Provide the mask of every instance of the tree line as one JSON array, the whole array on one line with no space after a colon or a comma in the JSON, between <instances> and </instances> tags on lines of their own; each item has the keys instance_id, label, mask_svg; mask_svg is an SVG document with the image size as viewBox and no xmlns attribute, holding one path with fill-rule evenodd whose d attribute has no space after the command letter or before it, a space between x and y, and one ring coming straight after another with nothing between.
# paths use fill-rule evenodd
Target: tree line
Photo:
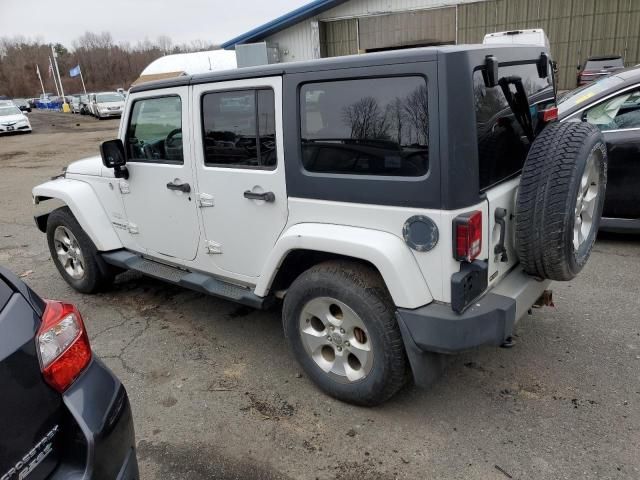
<instances>
[{"instance_id":1,"label":"tree line","mask_svg":"<svg viewBox=\"0 0 640 480\"><path fill-rule=\"evenodd\" d=\"M353 103L342 108L342 120L350 129L350 139L388 140L396 141L398 145L417 144L426 145L428 141L428 127L429 119L427 90L426 86L419 86L404 98L397 97L382 107L374 96L365 96Z\"/></svg>"},{"instance_id":2,"label":"tree line","mask_svg":"<svg viewBox=\"0 0 640 480\"><path fill-rule=\"evenodd\" d=\"M120 87L127 89L149 63L163 55L216 49L215 45L199 40L186 44L174 44L169 36L160 36L153 41L146 40L133 44L122 42L116 43L109 32L96 33L87 32L71 43L69 48L59 43L54 44L65 94L82 93L81 77L69 77L69 70L80 64L87 91L113 90ZM53 75L49 73L49 57L51 53L51 46L38 39L34 40L21 37L6 38L0 37L0 94L15 98L22 97L38 97L42 91L36 72L36 65L38 65L44 86L46 92L56 93Z\"/></svg>"}]
</instances>

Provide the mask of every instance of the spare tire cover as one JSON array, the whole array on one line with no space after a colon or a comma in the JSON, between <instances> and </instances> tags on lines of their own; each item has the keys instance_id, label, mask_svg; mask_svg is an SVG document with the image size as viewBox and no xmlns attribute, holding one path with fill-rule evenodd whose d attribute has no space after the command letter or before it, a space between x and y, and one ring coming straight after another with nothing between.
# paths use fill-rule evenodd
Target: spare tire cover
<instances>
[{"instance_id":1,"label":"spare tire cover","mask_svg":"<svg viewBox=\"0 0 640 480\"><path fill-rule=\"evenodd\" d=\"M592 125L582 122L556 123L545 127L532 144L523 169L516 202L516 247L522 267L527 273L542 278L554 280L571 280L578 274L587 262L597 234L604 201L607 175L607 150L600 131Z\"/></svg>"}]
</instances>

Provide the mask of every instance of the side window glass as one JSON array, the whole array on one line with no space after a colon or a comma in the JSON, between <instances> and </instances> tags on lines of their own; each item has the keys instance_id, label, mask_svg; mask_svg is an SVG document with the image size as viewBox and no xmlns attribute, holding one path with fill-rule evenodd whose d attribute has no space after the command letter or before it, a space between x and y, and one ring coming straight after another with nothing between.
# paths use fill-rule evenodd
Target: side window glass
<instances>
[{"instance_id":1,"label":"side window glass","mask_svg":"<svg viewBox=\"0 0 640 480\"><path fill-rule=\"evenodd\" d=\"M273 91L268 89L225 92L214 92L205 94L202 100L204 158L205 165L243 168L274 168L277 162L274 95Z\"/></svg>"},{"instance_id":2,"label":"side window glass","mask_svg":"<svg viewBox=\"0 0 640 480\"><path fill-rule=\"evenodd\" d=\"M640 89L636 89L611 98L600 104L593 107L586 111L585 117L586 121L596 126L602 131L635 128L640 128Z\"/></svg>"},{"instance_id":3,"label":"side window glass","mask_svg":"<svg viewBox=\"0 0 640 480\"><path fill-rule=\"evenodd\" d=\"M421 176L427 173L429 157L429 121L427 83L423 77L412 76L408 77L378 78L324 82L303 85L300 95L302 158L304 168L309 171L326 173L395 176Z\"/></svg>"},{"instance_id":4,"label":"side window glass","mask_svg":"<svg viewBox=\"0 0 640 480\"><path fill-rule=\"evenodd\" d=\"M133 105L126 137L126 145L128 160L139 162L183 164L182 117L181 99L178 95L165 97L137 100Z\"/></svg>"}]
</instances>

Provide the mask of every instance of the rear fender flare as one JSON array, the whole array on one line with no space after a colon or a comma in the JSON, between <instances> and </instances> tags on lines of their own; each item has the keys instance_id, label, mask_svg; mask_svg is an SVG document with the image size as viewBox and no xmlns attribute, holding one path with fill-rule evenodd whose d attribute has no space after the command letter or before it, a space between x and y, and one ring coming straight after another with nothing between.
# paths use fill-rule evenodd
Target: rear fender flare
<instances>
[{"instance_id":1,"label":"rear fender flare","mask_svg":"<svg viewBox=\"0 0 640 480\"><path fill-rule=\"evenodd\" d=\"M42 201L53 198L60 200L68 206L80 225L91 239L99 251L107 251L122 248L122 243L95 192L89 184L82 181L70 179L56 179L34 187L32 191L34 203L38 204ZM35 219L40 229L43 222L42 217Z\"/></svg>"},{"instance_id":2,"label":"rear fender flare","mask_svg":"<svg viewBox=\"0 0 640 480\"><path fill-rule=\"evenodd\" d=\"M356 227L326 224L305 223L292 226L283 233L276 243L266 263L255 289L255 293L260 296L266 296L280 266L290 252L301 249L336 254L356 258L369 262L378 269L397 307L416 308L430 303L433 299L426 282L414 257L408 247L399 237L387 232Z\"/></svg>"}]
</instances>

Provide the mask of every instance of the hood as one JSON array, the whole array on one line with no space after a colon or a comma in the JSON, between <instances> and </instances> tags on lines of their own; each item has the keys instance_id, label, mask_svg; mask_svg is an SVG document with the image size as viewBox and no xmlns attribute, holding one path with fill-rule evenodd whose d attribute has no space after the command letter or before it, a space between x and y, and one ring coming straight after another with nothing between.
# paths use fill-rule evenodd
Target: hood
<instances>
[{"instance_id":1,"label":"hood","mask_svg":"<svg viewBox=\"0 0 640 480\"><path fill-rule=\"evenodd\" d=\"M28 118L23 114L16 114L14 115L0 116L0 124L4 125L9 124L13 124L20 121L27 120L28 122Z\"/></svg>"},{"instance_id":2,"label":"hood","mask_svg":"<svg viewBox=\"0 0 640 480\"><path fill-rule=\"evenodd\" d=\"M102 160L100 156L95 156L82 159L77 161L70 164L67 168L66 173L76 174L97 176L101 176L102 170L103 169Z\"/></svg>"}]
</instances>

